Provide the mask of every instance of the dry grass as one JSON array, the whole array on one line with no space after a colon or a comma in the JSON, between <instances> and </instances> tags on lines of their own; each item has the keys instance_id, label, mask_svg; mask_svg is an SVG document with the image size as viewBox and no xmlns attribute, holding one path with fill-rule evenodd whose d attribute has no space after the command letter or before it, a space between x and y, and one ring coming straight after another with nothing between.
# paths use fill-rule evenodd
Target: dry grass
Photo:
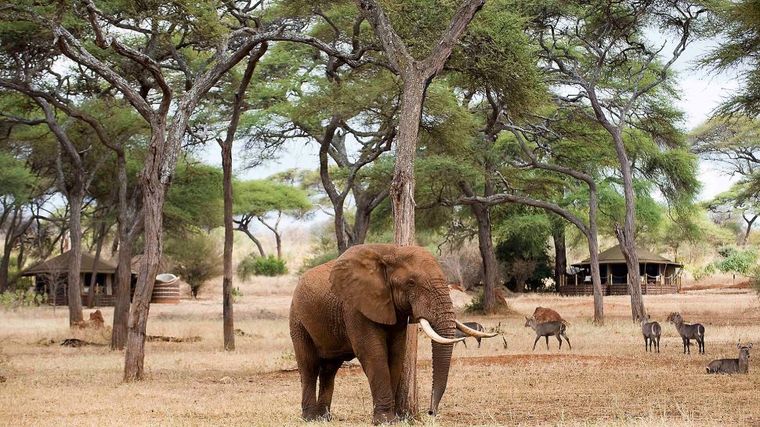
<instances>
[{"instance_id":1,"label":"dry grass","mask_svg":"<svg viewBox=\"0 0 760 427\"><path fill-rule=\"evenodd\" d=\"M760 342L760 310L756 296L748 292L703 291L681 295L646 297L646 302L653 317L662 320L671 311L681 311L687 321L702 321L707 327L707 355L681 355L681 343L672 326L665 323L661 354L645 354L638 328L627 320L629 308L625 296L606 299L607 325L597 328L588 322L591 298L526 295L510 301L514 315L472 319L493 327L500 322L509 346L504 350L501 339L485 340L480 350L471 339L468 348L458 345L448 387L438 419L423 419L423 425L630 425L643 426L760 424L760 368L752 367L748 376L706 376L704 366L713 358L734 357L736 340ZM303 425L299 417L300 387L287 328L289 297L295 278L258 280L240 285L243 296L236 306L236 326L250 335L237 338L237 352L221 352L221 305L217 292L210 292L202 299L173 306L156 305L151 308L150 335L203 336L198 343L148 343L147 348L147 381L125 385L120 382L123 354L103 347L64 348L50 342L72 337L105 342L105 337L86 331L68 331L66 309L40 308L0 313L0 374L8 379L0 385L0 425L159 425ZM361 425L370 421L371 399L366 379L358 365L339 371L333 408L336 419L331 425ZM553 307L572 322L568 333L574 349L557 351L555 339L547 352L542 341L532 353L533 331L523 327L522 315L531 313L536 305ZM420 339L420 401L424 408L430 388L430 351L427 339ZM111 321L112 311L104 310L107 323Z\"/></svg>"}]
</instances>

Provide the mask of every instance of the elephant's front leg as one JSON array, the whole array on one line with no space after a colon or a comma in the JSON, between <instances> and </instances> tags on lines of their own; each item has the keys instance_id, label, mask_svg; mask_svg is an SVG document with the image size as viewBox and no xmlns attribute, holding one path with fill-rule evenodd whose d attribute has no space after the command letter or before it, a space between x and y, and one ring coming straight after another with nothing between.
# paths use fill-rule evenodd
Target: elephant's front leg
<instances>
[{"instance_id":1,"label":"elephant's front leg","mask_svg":"<svg viewBox=\"0 0 760 427\"><path fill-rule=\"evenodd\" d=\"M369 329L359 336L354 344L354 349L357 357L361 364L364 371L368 378L373 400L373 424L387 423L396 421L394 391L391 380L387 342L387 337L384 331L380 330Z\"/></svg>"}]
</instances>

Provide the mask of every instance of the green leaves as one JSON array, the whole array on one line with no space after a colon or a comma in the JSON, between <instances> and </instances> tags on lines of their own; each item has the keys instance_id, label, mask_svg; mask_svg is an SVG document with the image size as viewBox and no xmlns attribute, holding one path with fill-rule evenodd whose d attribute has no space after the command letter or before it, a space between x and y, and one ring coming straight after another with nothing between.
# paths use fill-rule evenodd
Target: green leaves
<instances>
[{"instance_id":1,"label":"green leaves","mask_svg":"<svg viewBox=\"0 0 760 427\"><path fill-rule=\"evenodd\" d=\"M191 231L195 228L199 228L209 230L222 224L223 218L222 173L221 169L203 164L184 162L179 165L174 176L171 186L167 194L164 209L164 220L165 228L176 232Z\"/></svg>"},{"instance_id":2,"label":"green leaves","mask_svg":"<svg viewBox=\"0 0 760 427\"><path fill-rule=\"evenodd\" d=\"M234 211L236 215L264 216L272 212L280 212L291 215L301 215L313 208L306 191L290 185L274 182L270 180L251 180L234 183Z\"/></svg>"},{"instance_id":3,"label":"green leaves","mask_svg":"<svg viewBox=\"0 0 760 427\"><path fill-rule=\"evenodd\" d=\"M756 116L760 114L760 0L744 0L738 1L718 0L707 3L716 18L712 29L719 37L717 47L701 59L702 65L719 71L730 70L738 70L738 74L743 86L741 90L731 96L721 107L721 113L743 113L749 116Z\"/></svg>"},{"instance_id":4,"label":"green leaves","mask_svg":"<svg viewBox=\"0 0 760 427\"><path fill-rule=\"evenodd\" d=\"M26 202L30 195L31 190L36 186L38 180L29 168L25 165L23 161L17 159L7 152L0 151L0 197L4 197L9 196L17 205Z\"/></svg>"}]
</instances>

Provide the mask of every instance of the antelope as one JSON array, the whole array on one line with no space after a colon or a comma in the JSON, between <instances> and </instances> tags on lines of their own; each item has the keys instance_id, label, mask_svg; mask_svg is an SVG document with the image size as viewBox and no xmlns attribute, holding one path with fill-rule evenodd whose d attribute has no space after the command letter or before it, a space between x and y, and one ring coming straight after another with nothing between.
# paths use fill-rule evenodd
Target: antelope
<instances>
[{"instance_id":1,"label":"antelope","mask_svg":"<svg viewBox=\"0 0 760 427\"><path fill-rule=\"evenodd\" d=\"M561 321L555 321L538 323L535 318L530 318L526 317L525 327L531 327L536 332L536 336L533 347L534 352L538 340L543 336L546 340L547 350L549 350L549 343L548 345L549 336L555 336L559 342L559 347L561 350L562 341L561 337L564 337L567 342L571 350L572 348L569 339L566 334L566 325Z\"/></svg>"},{"instance_id":2,"label":"antelope","mask_svg":"<svg viewBox=\"0 0 760 427\"><path fill-rule=\"evenodd\" d=\"M483 325L477 322L463 322L463 324L471 329L475 330L479 332L485 332ZM458 329L455 332L455 338L462 338L471 337L468 335ZM475 338L478 344L479 349L481 345L481 337L475 336ZM467 349L466 341L467 340L463 340L462 342Z\"/></svg>"},{"instance_id":3,"label":"antelope","mask_svg":"<svg viewBox=\"0 0 760 427\"><path fill-rule=\"evenodd\" d=\"M669 315L667 319L669 322L674 324L679 334L682 338L683 344L683 354L690 354L690 340L695 339L698 345L700 355L705 353L704 339L705 329L703 325L698 323L692 324L684 323L682 316L678 312L674 312Z\"/></svg>"},{"instance_id":4,"label":"antelope","mask_svg":"<svg viewBox=\"0 0 760 427\"><path fill-rule=\"evenodd\" d=\"M732 374L736 373L743 374L748 374L749 358L750 358L749 351L752 347L752 343L745 345L738 343L737 347L739 351L739 357L736 359L720 359L710 362L706 368L708 374L712 373L717 374L721 373L728 374Z\"/></svg>"},{"instance_id":5,"label":"antelope","mask_svg":"<svg viewBox=\"0 0 760 427\"><path fill-rule=\"evenodd\" d=\"M641 321L641 327L644 338L646 351L655 350L658 354L660 351L660 345L661 327L659 323L655 321L650 321L651 317L647 315L647 318Z\"/></svg>"}]
</instances>

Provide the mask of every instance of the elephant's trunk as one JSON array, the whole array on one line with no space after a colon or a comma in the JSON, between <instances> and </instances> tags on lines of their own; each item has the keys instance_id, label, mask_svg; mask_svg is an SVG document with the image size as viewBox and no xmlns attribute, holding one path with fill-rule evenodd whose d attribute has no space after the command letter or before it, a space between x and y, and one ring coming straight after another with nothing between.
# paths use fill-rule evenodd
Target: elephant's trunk
<instances>
[{"instance_id":1,"label":"elephant's trunk","mask_svg":"<svg viewBox=\"0 0 760 427\"><path fill-rule=\"evenodd\" d=\"M434 416L437 412L439 403L446 389L453 348L453 344L441 344L436 342L432 342L432 364L433 374L430 407L428 413ZM448 289L446 289L445 300L438 305L438 308L433 326L436 332L440 335L447 338L451 338L455 337L456 326L452 303L448 294Z\"/></svg>"}]
</instances>

